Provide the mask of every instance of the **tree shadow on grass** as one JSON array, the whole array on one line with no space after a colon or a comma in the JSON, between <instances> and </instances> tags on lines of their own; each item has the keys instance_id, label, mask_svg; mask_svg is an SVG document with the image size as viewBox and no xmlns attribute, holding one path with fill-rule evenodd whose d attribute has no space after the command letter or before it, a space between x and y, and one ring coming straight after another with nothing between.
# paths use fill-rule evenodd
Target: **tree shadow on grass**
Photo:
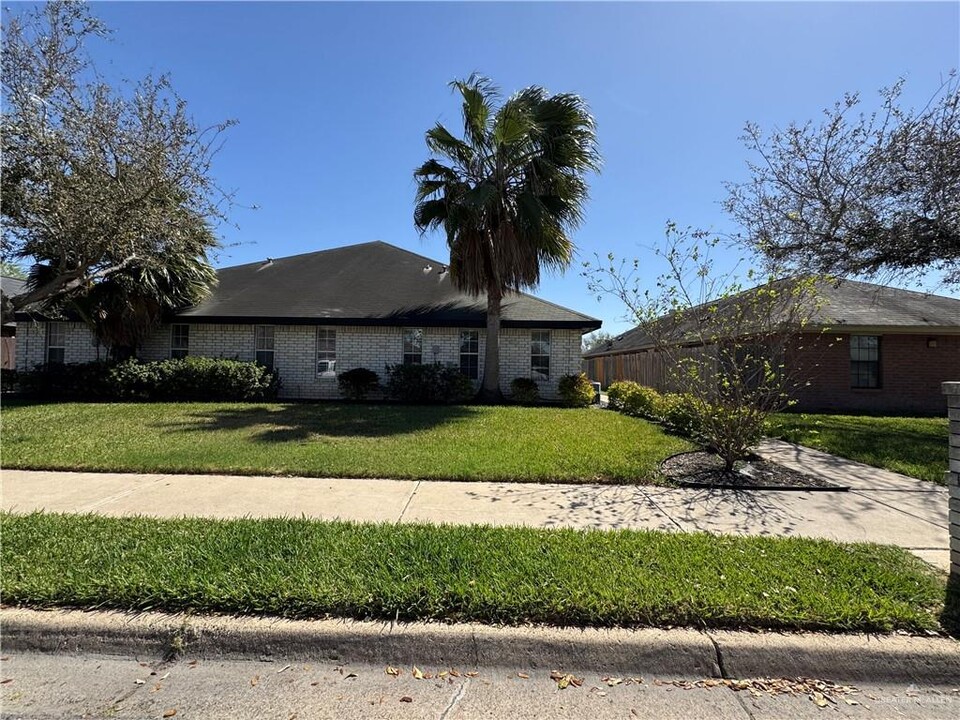
<instances>
[{"instance_id":1,"label":"tree shadow on grass","mask_svg":"<svg viewBox=\"0 0 960 720\"><path fill-rule=\"evenodd\" d=\"M947 583L944 607L940 617L940 624L944 631L953 637L960 639L960 574L955 573L950 575Z\"/></svg>"},{"instance_id":2,"label":"tree shadow on grass","mask_svg":"<svg viewBox=\"0 0 960 720\"><path fill-rule=\"evenodd\" d=\"M374 438L409 434L432 429L471 418L480 412L476 407L460 406L354 405L330 403L326 404L307 404L269 405L242 407L215 407L210 410L186 413L180 421L155 423L154 427L166 431L183 433L256 430L249 438L255 442L270 443L302 442L323 437L348 438Z\"/></svg>"}]
</instances>

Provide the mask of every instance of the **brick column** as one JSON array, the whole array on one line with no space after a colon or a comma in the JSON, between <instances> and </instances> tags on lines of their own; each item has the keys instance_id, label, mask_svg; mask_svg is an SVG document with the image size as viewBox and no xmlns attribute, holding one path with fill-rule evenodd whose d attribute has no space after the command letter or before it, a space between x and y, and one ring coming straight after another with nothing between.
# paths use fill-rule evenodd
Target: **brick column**
<instances>
[{"instance_id":1,"label":"brick column","mask_svg":"<svg viewBox=\"0 0 960 720\"><path fill-rule=\"evenodd\" d=\"M949 424L949 467L945 477L949 490L950 570L951 578L956 582L960 582L960 382L946 382L942 384L942 391L947 397Z\"/></svg>"}]
</instances>

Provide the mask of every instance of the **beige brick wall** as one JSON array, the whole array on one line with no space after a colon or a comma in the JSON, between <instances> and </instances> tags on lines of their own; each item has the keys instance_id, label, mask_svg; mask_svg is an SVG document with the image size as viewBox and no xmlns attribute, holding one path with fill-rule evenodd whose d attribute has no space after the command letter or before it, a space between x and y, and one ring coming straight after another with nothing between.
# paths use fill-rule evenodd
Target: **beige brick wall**
<instances>
[{"instance_id":1,"label":"beige brick wall","mask_svg":"<svg viewBox=\"0 0 960 720\"><path fill-rule=\"evenodd\" d=\"M282 397L312 399L339 397L336 374L316 376L316 326L276 325L274 329L275 347L274 364L283 382ZM370 368L386 379L386 366L402 362L402 327L336 326L337 373L357 367ZM255 325L190 324L189 355L234 358L250 361L255 359ZM555 330L549 330L551 342L550 377L539 381L541 397L556 400L559 377L580 371L580 330ZM506 393L514 377L531 377L530 356L531 330L507 328L500 332L500 385ZM459 365L459 328L429 328L423 328L423 362ZM46 323L23 323L18 329L18 369L28 369L45 361ZM107 356L102 348L97 348L88 329L82 323L67 323L67 341L66 362L85 362ZM139 357L146 361L170 358L171 327L165 324L149 337L140 350ZM485 352L485 330L479 329L479 365L482 378Z\"/></svg>"}]
</instances>

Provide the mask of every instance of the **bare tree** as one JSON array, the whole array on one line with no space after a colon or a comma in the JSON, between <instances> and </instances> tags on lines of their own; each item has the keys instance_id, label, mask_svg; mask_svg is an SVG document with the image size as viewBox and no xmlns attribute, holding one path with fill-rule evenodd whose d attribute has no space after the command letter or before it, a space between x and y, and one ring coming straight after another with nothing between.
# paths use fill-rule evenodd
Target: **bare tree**
<instances>
[{"instance_id":1,"label":"bare tree","mask_svg":"<svg viewBox=\"0 0 960 720\"><path fill-rule=\"evenodd\" d=\"M647 338L647 344L665 372L668 389L677 390L683 397L675 398L691 416L694 436L719 454L729 471L737 460L745 459L762 436L768 416L792 404L792 393L807 380L812 367L799 361L806 353L802 337L821 332L814 323L819 313L818 280L813 277L778 278L747 271L745 281L756 285L747 289L733 273L716 273L710 250L720 241L706 232L692 229L681 230L671 223L667 227L665 244L653 251L667 263L668 270L648 289L640 272L640 260L617 262L613 255L586 268L590 291L620 299Z\"/></svg>"},{"instance_id":2,"label":"bare tree","mask_svg":"<svg viewBox=\"0 0 960 720\"><path fill-rule=\"evenodd\" d=\"M860 96L852 93L825 111L822 121L796 124L765 134L755 123L746 125L743 141L755 158L748 163L751 175L747 182L729 184L725 209L746 231L746 240L776 264L838 276L920 276L931 270L943 272L946 284L960 284L960 82L953 72L925 107L918 111L901 106L903 80L881 91L882 109L872 113L859 112Z\"/></svg>"},{"instance_id":3,"label":"bare tree","mask_svg":"<svg viewBox=\"0 0 960 720\"><path fill-rule=\"evenodd\" d=\"M211 278L206 253L218 245L214 228L222 219L231 197L219 189L211 174L211 162L231 121L200 129L189 116L185 102L173 89L167 76L149 77L115 89L99 78L86 50L87 43L107 31L83 3L58 0L14 15L8 11L2 46L2 187L0 193L3 232L0 253L4 261L24 260L34 265L26 292L5 302L4 314L32 305L63 301L86 292L95 283L125 271L164 273L172 257L197 264L190 276Z\"/></svg>"}]
</instances>

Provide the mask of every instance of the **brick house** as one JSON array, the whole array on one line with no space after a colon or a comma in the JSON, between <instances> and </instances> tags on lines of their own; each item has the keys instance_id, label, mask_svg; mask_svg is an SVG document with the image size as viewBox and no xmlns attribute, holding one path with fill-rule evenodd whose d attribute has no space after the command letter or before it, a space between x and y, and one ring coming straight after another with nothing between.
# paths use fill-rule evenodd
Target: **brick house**
<instances>
[{"instance_id":1,"label":"brick house","mask_svg":"<svg viewBox=\"0 0 960 720\"><path fill-rule=\"evenodd\" d=\"M452 363L475 381L484 375L486 297L475 298L455 290L445 264L382 242L373 242L220 269L218 286L203 303L173 314L137 349L140 360L156 360L194 355L255 360L277 370L282 381L281 398L338 398L337 374L356 367L370 368L384 378L387 365L403 363ZM516 376L536 379L543 398L556 398L559 377L580 371L581 336L600 327L601 321L523 293L514 293L504 297L500 341L500 383L505 389ZM17 366L22 371L49 362L80 363L106 358L107 354L84 323L52 320L19 314Z\"/></svg>"},{"instance_id":2,"label":"brick house","mask_svg":"<svg viewBox=\"0 0 960 720\"><path fill-rule=\"evenodd\" d=\"M793 352L787 361L801 366L809 384L795 392L798 410L816 411L941 414L943 403L940 384L960 375L960 300L947 297L846 280L839 283L824 283L820 288L821 307L812 325L823 332L798 334L796 346L804 349ZM605 346L584 354L583 368L591 380L600 381L604 387L617 380L632 380L663 389L663 373L650 372L654 342L638 328L619 336Z\"/></svg>"}]
</instances>

